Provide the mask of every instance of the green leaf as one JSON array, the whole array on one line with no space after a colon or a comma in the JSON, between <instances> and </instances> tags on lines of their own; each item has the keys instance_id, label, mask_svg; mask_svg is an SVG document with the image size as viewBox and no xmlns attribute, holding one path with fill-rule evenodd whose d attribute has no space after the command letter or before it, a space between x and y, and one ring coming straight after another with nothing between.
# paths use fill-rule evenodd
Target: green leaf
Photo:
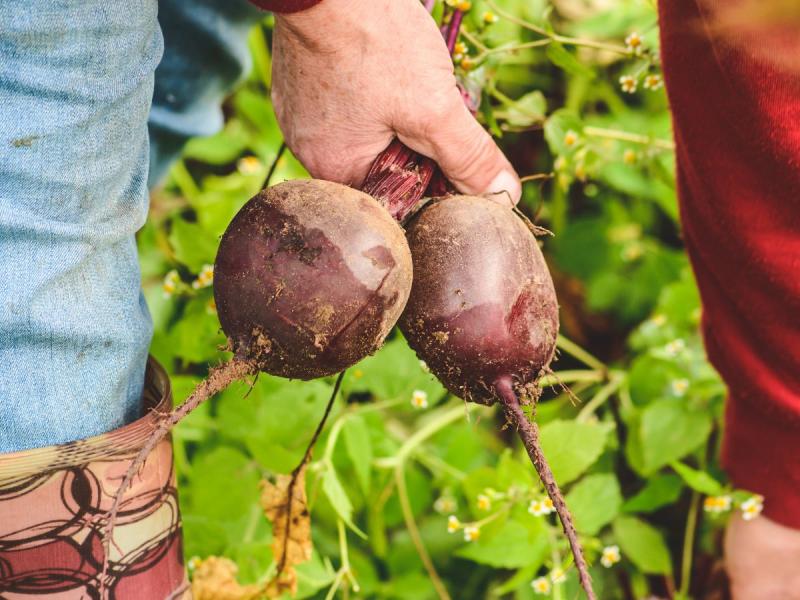
<instances>
[{"instance_id":1,"label":"green leaf","mask_svg":"<svg viewBox=\"0 0 800 600\"><path fill-rule=\"evenodd\" d=\"M585 423L574 421L557 420L547 424L541 428L541 441L544 454L551 467L557 481L562 486L577 478L587 470L600 456L605 445L608 430L605 426L598 423Z\"/></svg>"},{"instance_id":2,"label":"green leaf","mask_svg":"<svg viewBox=\"0 0 800 600\"><path fill-rule=\"evenodd\" d=\"M574 485L566 497L566 502L573 516L576 528L580 533L588 535L595 535L618 515L622 500L619 484L615 475L611 474L597 474L587 476Z\"/></svg>"},{"instance_id":3,"label":"green leaf","mask_svg":"<svg viewBox=\"0 0 800 600\"><path fill-rule=\"evenodd\" d=\"M621 549L623 555L629 559L643 572L649 574L668 574L672 572L672 567L670 554L662 535L659 531L640 519L629 516L621 516L614 521L613 530L615 539Z\"/></svg>"},{"instance_id":4,"label":"green leaf","mask_svg":"<svg viewBox=\"0 0 800 600\"><path fill-rule=\"evenodd\" d=\"M526 127L544 121L547 106L545 96L537 90L524 95L508 106L506 113L506 117L509 124L518 127Z\"/></svg>"},{"instance_id":5,"label":"green leaf","mask_svg":"<svg viewBox=\"0 0 800 600\"><path fill-rule=\"evenodd\" d=\"M334 509L341 519L355 532L364 539L368 537L352 522L353 507L340 482L334 469L328 467L323 477L323 483L322 487L325 494Z\"/></svg>"},{"instance_id":6,"label":"green leaf","mask_svg":"<svg viewBox=\"0 0 800 600\"><path fill-rule=\"evenodd\" d=\"M389 342L374 355L367 358L351 369L351 376L347 378L350 391L368 391L380 399L388 399L407 398L410 404L412 393L418 389L428 394L428 401L431 405L445 395L445 390L433 375L423 370L416 355L403 338L399 337Z\"/></svg>"},{"instance_id":7,"label":"green leaf","mask_svg":"<svg viewBox=\"0 0 800 600\"><path fill-rule=\"evenodd\" d=\"M590 78L594 78L595 73L580 61L559 42L553 41L546 46L546 55L551 62L565 71L576 76Z\"/></svg>"},{"instance_id":8,"label":"green leaf","mask_svg":"<svg viewBox=\"0 0 800 600\"><path fill-rule=\"evenodd\" d=\"M346 419L343 429L343 433L346 449L365 497L369 495L370 485L370 478L372 455L372 448L368 429L363 417L354 415Z\"/></svg>"},{"instance_id":9,"label":"green leaf","mask_svg":"<svg viewBox=\"0 0 800 600\"><path fill-rule=\"evenodd\" d=\"M642 462L641 466L643 474L650 474L673 461L681 458L706 443L712 427L712 417L709 413L692 410L683 402L673 399L667 399L654 402L642 411L638 431L634 432L638 439Z\"/></svg>"},{"instance_id":10,"label":"green leaf","mask_svg":"<svg viewBox=\"0 0 800 600\"><path fill-rule=\"evenodd\" d=\"M674 474L667 473L656 476L647 481L646 485L637 493L623 504L622 510L627 513L649 513L674 502L680 497L683 487L682 480Z\"/></svg>"},{"instance_id":11,"label":"green leaf","mask_svg":"<svg viewBox=\"0 0 800 600\"><path fill-rule=\"evenodd\" d=\"M540 521L533 521L531 525L508 519L500 530L487 538L481 537L475 542L471 542L457 551L456 555L476 562L498 568L510 569L524 567L534 564L541 565L549 551L549 545L544 523Z\"/></svg>"},{"instance_id":12,"label":"green leaf","mask_svg":"<svg viewBox=\"0 0 800 600\"><path fill-rule=\"evenodd\" d=\"M544 130L545 138L551 150L555 154L562 154L573 151L574 147L567 147L565 144L565 137L569 130L579 135L583 132L583 123L577 114L565 109L559 109L551 114L549 118L545 121Z\"/></svg>"},{"instance_id":13,"label":"green leaf","mask_svg":"<svg viewBox=\"0 0 800 600\"><path fill-rule=\"evenodd\" d=\"M205 264L214 264L218 243L215 237L196 224L188 222L180 218L172 220L172 229L169 237L169 241L174 250L176 258L195 273L199 272Z\"/></svg>"},{"instance_id":14,"label":"green leaf","mask_svg":"<svg viewBox=\"0 0 800 600\"><path fill-rule=\"evenodd\" d=\"M721 495L725 489L719 482L706 472L694 469L680 462L675 461L669 464L691 488L704 494L714 496Z\"/></svg>"}]
</instances>

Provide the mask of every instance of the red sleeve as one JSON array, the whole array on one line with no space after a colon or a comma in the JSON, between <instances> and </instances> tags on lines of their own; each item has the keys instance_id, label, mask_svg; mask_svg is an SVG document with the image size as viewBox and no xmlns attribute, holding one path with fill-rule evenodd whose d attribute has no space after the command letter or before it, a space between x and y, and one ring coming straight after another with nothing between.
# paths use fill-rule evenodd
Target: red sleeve
<instances>
[{"instance_id":1,"label":"red sleeve","mask_svg":"<svg viewBox=\"0 0 800 600\"><path fill-rule=\"evenodd\" d=\"M800 78L775 59L798 55L800 35L792 38L793 47L762 49L772 38L766 34L754 43L736 43L711 34L709 6L725 6L723 1L674 0L661 3L662 58L675 131L678 184L684 238L703 301L703 330L709 357L729 388L722 461L735 485L764 495L764 514L784 525L800 529L800 167Z\"/></svg>"},{"instance_id":2,"label":"red sleeve","mask_svg":"<svg viewBox=\"0 0 800 600\"><path fill-rule=\"evenodd\" d=\"M251 0L252 3L261 8L272 12L285 13L292 13L301 11L309 8L319 3L322 0Z\"/></svg>"}]
</instances>

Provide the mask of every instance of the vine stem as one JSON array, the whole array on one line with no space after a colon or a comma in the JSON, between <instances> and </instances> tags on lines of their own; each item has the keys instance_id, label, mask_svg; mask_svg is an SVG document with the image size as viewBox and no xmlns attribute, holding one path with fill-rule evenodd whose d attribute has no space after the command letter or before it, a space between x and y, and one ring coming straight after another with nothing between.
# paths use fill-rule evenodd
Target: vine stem
<instances>
[{"instance_id":1,"label":"vine stem","mask_svg":"<svg viewBox=\"0 0 800 600\"><path fill-rule=\"evenodd\" d=\"M291 479L287 491L287 507L284 527L285 535L282 555L275 574L274 580L280 577L285 567L288 554L288 545L290 537L290 533L292 512L292 507L297 481L303 469L309 461L314 447L327 421L340 388L343 380L346 370L338 374L331 394L322 417L316 428L300 462L291 473Z\"/></svg>"},{"instance_id":2,"label":"vine stem","mask_svg":"<svg viewBox=\"0 0 800 600\"><path fill-rule=\"evenodd\" d=\"M502 400L508 420L515 424L528 454L555 508L570 546L578 573L579 580L589 600L597 600L592 587L591 579L580 542L565 501L542 451L537 424L528 419L513 388L512 380L509 376L500 377L493 385Z\"/></svg>"},{"instance_id":3,"label":"vine stem","mask_svg":"<svg viewBox=\"0 0 800 600\"><path fill-rule=\"evenodd\" d=\"M607 369L606 365L601 361L575 343L559 334L557 338L557 347L587 365L597 370L605 372Z\"/></svg>"},{"instance_id":4,"label":"vine stem","mask_svg":"<svg viewBox=\"0 0 800 600\"><path fill-rule=\"evenodd\" d=\"M258 372L256 365L253 361L234 358L229 361L211 369L207 378L199 384L185 402L171 412L160 416L157 425L131 463L116 492L108 516L103 538L103 566L100 578L100 595L104 594L109 564L110 551L113 541L113 534L124 495L148 457L162 440L167 436L173 427L202 403L227 387L233 382Z\"/></svg>"},{"instance_id":5,"label":"vine stem","mask_svg":"<svg viewBox=\"0 0 800 600\"><path fill-rule=\"evenodd\" d=\"M687 599L691 581L691 575L694 543L697 526L697 519L701 494L695 490L692 494L689 511L687 517L682 554L681 579L679 593L679 597Z\"/></svg>"},{"instance_id":6,"label":"vine stem","mask_svg":"<svg viewBox=\"0 0 800 600\"><path fill-rule=\"evenodd\" d=\"M643 135L620 130L610 129L591 126L584 126L583 133L588 136L619 140L644 145L651 145L656 148L673 151L675 147L674 143L670 141L651 137Z\"/></svg>"},{"instance_id":7,"label":"vine stem","mask_svg":"<svg viewBox=\"0 0 800 600\"><path fill-rule=\"evenodd\" d=\"M415 522L412 509L409 498L405 480L404 463L400 462L395 469L395 477L399 499L402 511L407 528L420 558L433 584L438 596L442 600L451 600L449 593L437 572L424 544L420 533Z\"/></svg>"}]
</instances>

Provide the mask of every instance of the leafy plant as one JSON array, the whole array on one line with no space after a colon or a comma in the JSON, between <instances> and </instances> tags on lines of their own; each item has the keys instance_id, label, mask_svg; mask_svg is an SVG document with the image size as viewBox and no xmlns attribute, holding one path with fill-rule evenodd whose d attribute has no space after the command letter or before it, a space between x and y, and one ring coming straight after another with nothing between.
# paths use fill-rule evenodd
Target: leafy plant
<instances>
[{"instance_id":1,"label":"leafy plant","mask_svg":"<svg viewBox=\"0 0 800 600\"><path fill-rule=\"evenodd\" d=\"M761 499L728 486L716 460L725 388L705 358L699 333L700 302L680 240L668 109L660 80L655 5L631 0L616 3L532 0L457 2L468 10L456 64L465 83L483 89L478 117L497 138L526 180L521 209L556 234L543 247L555 279L562 308L561 353L537 411L545 453L574 513L600 598L658 595L687 598L707 593L725 515L745 504L756 515ZM579 586L566 544L538 479L510 432L497 433L505 418L496 408L468 405L448 395L396 333L383 349L348 371L330 418L304 474L311 516L312 558L296 566L297 598L331 598L338 594L380 599L576 597ZM175 401L180 403L209 367L227 358L209 286L218 239L237 210L260 189L273 163L272 182L308 175L288 151L279 157L282 141L269 101L270 18L252 32L251 47L257 68L227 102L228 120L220 134L190 142L163 189L153 194L151 218L138 237L145 291L157 327L151 352L171 371ZM197 586L217 577L238 577L240 597L253 597L274 577L273 531L260 502L259 481L276 481L299 464L332 391L333 381L289 382L262 375L251 384L236 384L188 417L174 433L187 558Z\"/></svg>"}]
</instances>

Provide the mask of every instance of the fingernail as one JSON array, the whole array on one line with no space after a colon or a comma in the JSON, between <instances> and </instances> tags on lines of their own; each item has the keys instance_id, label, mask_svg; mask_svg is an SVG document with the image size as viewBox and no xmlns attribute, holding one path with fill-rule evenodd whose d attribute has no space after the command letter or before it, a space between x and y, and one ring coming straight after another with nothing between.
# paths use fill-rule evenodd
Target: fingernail
<instances>
[{"instance_id":1,"label":"fingernail","mask_svg":"<svg viewBox=\"0 0 800 600\"><path fill-rule=\"evenodd\" d=\"M511 204L514 205L520 200L521 194L521 184L516 174L510 171L504 170L499 173L492 181L487 188L485 193L497 196L497 200L503 203L507 203L510 199Z\"/></svg>"}]
</instances>

